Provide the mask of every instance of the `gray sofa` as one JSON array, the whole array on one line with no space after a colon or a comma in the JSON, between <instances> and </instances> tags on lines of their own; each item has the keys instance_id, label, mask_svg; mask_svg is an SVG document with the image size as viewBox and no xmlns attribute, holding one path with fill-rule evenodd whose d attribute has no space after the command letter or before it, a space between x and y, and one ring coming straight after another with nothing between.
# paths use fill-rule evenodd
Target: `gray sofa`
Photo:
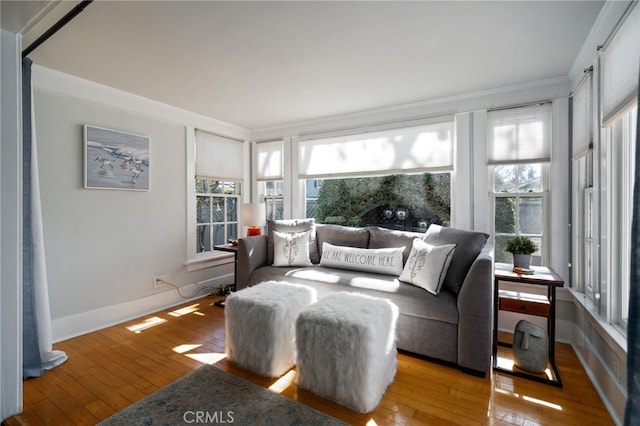
<instances>
[{"instance_id":1,"label":"gray sofa","mask_svg":"<svg viewBox=\"0 0 640 426\"><path fill-rule=\"evenodd\" d=\"M271 280L309 285L317 289L319 297L338 291L356 292L390 299L398 306L397 345L399 349L456 364L464 371L482 376L490 371L491 361L493 274L493 248L486 243L487 234L432 225L425 234L391 230L377 227L353 228L336 225L320 225L308 220L269 221L267 234L239 239L237 258L237 290ZM419 287L405 283L393 276L319 266L323 243L327 242L333 245L366 248L405 247L402 261L407 262L414 238L420 238L433 245L455 243L456 247L441 290L436 296ZM311 230L309 247L312 266L300 267L273 267L273 230L287 233Z\"/></svg>"}]
</instances>

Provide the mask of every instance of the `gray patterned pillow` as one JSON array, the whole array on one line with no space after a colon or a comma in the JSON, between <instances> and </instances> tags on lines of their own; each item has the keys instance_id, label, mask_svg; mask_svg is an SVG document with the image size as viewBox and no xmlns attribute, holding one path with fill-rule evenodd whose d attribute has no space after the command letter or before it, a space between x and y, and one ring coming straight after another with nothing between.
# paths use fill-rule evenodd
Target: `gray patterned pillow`
<instances>
[{"instance_id":1,"label":"gray patterned pillow","mask_svg":"<svg viewBox=\"0 0 640 426\"><path fill-rule=\"evenodd\" d=\"M419 239L414 239L413 246L411 252L400 277L400 281L406 282L420 287L437 296L441 289L455 250L456 244L448 244L436 246L427 243Z\"/></svg>"}]
</instances>

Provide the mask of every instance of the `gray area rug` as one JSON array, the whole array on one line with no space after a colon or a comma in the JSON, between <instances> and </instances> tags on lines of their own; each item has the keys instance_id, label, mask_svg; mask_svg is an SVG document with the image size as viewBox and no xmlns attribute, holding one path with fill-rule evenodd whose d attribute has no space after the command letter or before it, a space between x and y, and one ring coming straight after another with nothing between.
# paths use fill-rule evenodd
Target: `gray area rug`
<instances>
[{"instance_id":1,"label":"gray area rug","mask_svg":"<svg viewBox=\"0 0 640 426\"><path fill-rule=\"evenodd\" d=\"M273 425L347 425L345 423L309 407L280 395L244 379L239 378L210 365L206 365L170 384L99 423L100 425L163 425L200 424Z\"/></svg>"}]
</instances>

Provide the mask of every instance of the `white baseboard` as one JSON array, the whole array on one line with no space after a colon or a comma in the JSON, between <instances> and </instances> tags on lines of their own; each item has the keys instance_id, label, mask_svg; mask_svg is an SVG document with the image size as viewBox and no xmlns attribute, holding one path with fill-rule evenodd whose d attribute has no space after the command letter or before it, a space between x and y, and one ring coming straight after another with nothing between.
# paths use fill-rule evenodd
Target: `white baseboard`
<instances>
[{"instance_id":1,"label":"white baseboard","mask_svg":"<svg viewBox=\"0 0 640 426\"><path fill-rule=\"evenodd\" d=\"M182 294L194 296L189 298L184 298L174 289L131 301L52 320L52 339L54 343L65 340L111 326L199 298L207 294L202 288L195 284L190 284L179 288ZM233 274L220 276L199 284L210 286L212 290L223 284L233 281Z\"/></svg>"}]
</instances>

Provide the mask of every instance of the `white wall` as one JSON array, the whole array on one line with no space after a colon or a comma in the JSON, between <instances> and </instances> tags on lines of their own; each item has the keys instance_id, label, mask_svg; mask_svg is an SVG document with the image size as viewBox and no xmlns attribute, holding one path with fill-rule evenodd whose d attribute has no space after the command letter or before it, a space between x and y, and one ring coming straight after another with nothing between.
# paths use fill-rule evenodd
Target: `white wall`
<instances>
[{"instance_id":1,"label":"white wall","mask_svg":"<svg viewBox=\"0 0 640 426\"><path fill-rule=\"evenodd\" d=\"M45 244L54 340L59 340L183 301L174 290L153 288L153 275L163 274L187 294L194 294L194 282L214 280L208 284L217 285L232 281L233 266L230 257L220 266L187 272L185 265L187 259L186 126L193 126L239 138L248 138L248 132L243 129L40 67L34 66L35 112L42 200ZM151 161L149 192L83 189L83 124L149 136Z\"/></svg>"}]
</instances>

